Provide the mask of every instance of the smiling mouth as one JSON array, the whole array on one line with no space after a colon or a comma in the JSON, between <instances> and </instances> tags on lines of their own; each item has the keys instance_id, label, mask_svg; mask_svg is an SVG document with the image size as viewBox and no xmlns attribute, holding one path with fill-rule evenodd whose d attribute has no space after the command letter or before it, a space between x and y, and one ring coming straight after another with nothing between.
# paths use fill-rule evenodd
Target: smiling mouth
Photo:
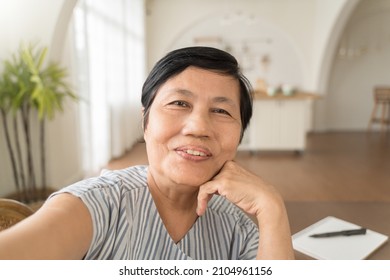
<instances>
[{"instance_id":1,"label":"smiling mouth","mask_svg":"<svg viewBox=\"0 0 390 280\"><path fill-rule=\"evenodd\" d=\"M189 150L184 150L182 151L190 155L205 157L207 157L209 156L205 153L201 151L194 150L188 149Z\"/></svg>"},{"instance_id":2,"label":"smiling mouth","mask_svg":"<svg viewBox=\"0 0 390 280\"><path fill-rule=\"evenodd\" d=\"M191 158L195 158L195 157L204 159L208 158L212 156L211 151L210 153L207 149L199 148L187 147L183 147L175 150L184 156Z\"/></svg>"}]
</instances>

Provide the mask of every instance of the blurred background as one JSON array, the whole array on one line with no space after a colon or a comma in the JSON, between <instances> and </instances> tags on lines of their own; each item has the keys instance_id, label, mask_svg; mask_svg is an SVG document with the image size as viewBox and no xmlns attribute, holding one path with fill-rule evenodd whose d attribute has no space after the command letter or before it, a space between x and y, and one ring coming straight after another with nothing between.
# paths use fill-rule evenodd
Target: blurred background
<instances>
[{"instance_id":1,"label":"blurred background","mask_svg":"<svg viewBox=\"0 0 390 280\"><path fill-rule=\"evenodd\" d=\"M267 96L270 89L292 88L294 94L302 94L303 106L292 114L300 116L303 145L286 149L299 153L280 155L283 148L256 146L257 136L266 134L259 125L267 116L255 115L246 139L240 148L239 159L251 169L263 169L274 183L288 171L296 174L290 181L295 187L285 184L283 195L290 200L303 199L296 193L309 194L305 199L328 199L326 185L337 193L341 181L348 194L337 194L337 200L357 194L349 185L355 184L356 176L364 176L362 188L372 189L369 183L373 178L380 189L373 195L362 194L355 199L370 199L385 200L390 198L390 179L388 175L390 156L388 133L379 126L372 126L372 133L367 131L374 105L373 90L379 86L390 86L390 0L144 0L15 0L0 2L0 60L9 59L22 43L33 43L48 47L47 57L62 64L68 71L67 80L78 97L79 102L67 101L64 105L64 111L48 122L45 133L47 187L57 189L89 176L95 175L115 159L134 154L134 149L142 149L138 143L142 139L140 94L143 81L154 63L171 49L193 45L207 45L223 49L235 55L257 92L264 95L259 100L276 99L279 103L289 96ZM315 162L327 162L323 158L310 158L314 155L326 156L333 153L332 147L339 147L340 151L348 151L341 157L362 152L362 161L357 168L353 167L355 160L351 158L337 169L341 172L334 178L323 176L324 172L334 173L329 169L308 171ZM16 192L5 138L4 124L0 129L0 197ZM317 173L324 183L320 192L313 191L313 182L305 182L305 176ZM125 165L146 161L142 151L135 154L141 159L126 161ZM257 157L271 160L267 165L252 162ZM343 181L346 173L358 170L349 181ZM367 133L382 140L366 142ZM322 135L319 146L312 147L312 141ZM281 169L286 166L299 166L299 169ZM38 147L38 141L32 140L32 147ZM32 131L36 131L38 126L33 124ZM0 74L5 66L0 63ZM331 162L340 162L336 156ZM294 134L295 130L282 137ZM16 141L11 134L11 143ZM298 189L307 183L307 188ZM330 134L337 137L328 139ZM299 165L304 159L310 159Z\"/></svg>"}]
</instances>

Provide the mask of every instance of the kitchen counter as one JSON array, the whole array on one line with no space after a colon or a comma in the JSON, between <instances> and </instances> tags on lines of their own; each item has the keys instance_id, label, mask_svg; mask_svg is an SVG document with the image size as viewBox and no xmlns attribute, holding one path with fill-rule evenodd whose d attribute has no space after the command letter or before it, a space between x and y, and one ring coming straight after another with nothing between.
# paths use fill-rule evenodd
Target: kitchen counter
<instances>
[{"instance_id":1,"label":"kitchen counter","mask_svg":"<svg viewBox=\"0 0 390 280\"><path fill-rule=\"evenodd\" d=\"M287 96L279 92L273 96L269 96L266 92L258 91L254 91L253 110L253 114L251 122L242 142L238 149L243 150L255 151L266 150L287 150L301 152L305 151L306 141L306 135L307 129L311 116L311 101L321 98L320 96L312 93L304 92L296 92Z\"/></svg>"}]
</instances>

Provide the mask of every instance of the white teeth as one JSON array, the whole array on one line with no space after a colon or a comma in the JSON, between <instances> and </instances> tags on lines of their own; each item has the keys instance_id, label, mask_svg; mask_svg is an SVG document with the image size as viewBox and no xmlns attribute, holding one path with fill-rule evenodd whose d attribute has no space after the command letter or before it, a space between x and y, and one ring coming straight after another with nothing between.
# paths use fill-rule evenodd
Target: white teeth
<instances>
[{"instance_id":1,"label":"white teeth","mask_svg":"<svg viewBox=\"0 0 390 280\"><path fill-rule=\"evenodd\" d=\"M187 150L185 151L187 154L191 154L192 155L205 157L208 156L204 153L199 151L191 150Z\"/></svg>"}]
</instances>

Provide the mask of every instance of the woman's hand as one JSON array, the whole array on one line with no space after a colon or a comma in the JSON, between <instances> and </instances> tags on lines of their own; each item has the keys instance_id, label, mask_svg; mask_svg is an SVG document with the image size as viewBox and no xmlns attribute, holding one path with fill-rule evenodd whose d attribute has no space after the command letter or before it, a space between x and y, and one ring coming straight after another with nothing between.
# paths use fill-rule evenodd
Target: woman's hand
<instances>
[{"instance_id":1,"label":"woman's hand","mask_svg":"<svg viewBox=\"0 0 390 280\"><path fill-rule=\"evenodd\" d=\"M257 257L260 259L294 259L288 219L283 200L280 195L274 187L266 183L259 177L243 168L233 161L227 161L218 174L211 180L200 186L198 197L197 215L202 216L206 210L208 202L214 194L220 195L239 207L248 214L255 217L259 226L260 238L258 253Z\"/></svg>"},{"instance_id":2,"label":"woman's hand","mask_svg":"<svg viewBox=\"0 0 390 280\"><path fill-rule=\"evenodd\" d=\"M198 203L197 214L201 216L206 211L207 203L215 193L224 197L242 209L247 213L256 217L266 210L263 208L272 207L272 202L280 202L280 196L274 188L264 182L257 176L243 168L233 161L227 161L224 165L220 172L211 180L200 187L198 198Z\"/></svg>"}]
</instances>

